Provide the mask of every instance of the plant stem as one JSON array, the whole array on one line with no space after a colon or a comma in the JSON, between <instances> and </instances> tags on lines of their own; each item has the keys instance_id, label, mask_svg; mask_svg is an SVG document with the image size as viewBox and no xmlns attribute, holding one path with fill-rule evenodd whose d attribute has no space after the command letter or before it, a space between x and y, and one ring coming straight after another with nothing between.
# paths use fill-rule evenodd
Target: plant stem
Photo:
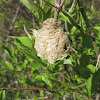
<instances>
[{"instance_id":1,"label":"plant stem","mask_svg":"<svg viewBox=\"0 0 100 100\"><path fill-rule=\"evenodd\" d=\"M57 3L57 0L55 0L55 3L56 7L59 7L57 8L55 8L55 14L54 18L57 23L58 19L58 18L61 7L64 5L65 1L66 0L63 0L61 3L61 0L59 0Z\"/></svg>"},{"instance_id":2,"label":"plant stem","mask_svg":"<svg viewBox=\"0 0 100 100\"><path fill-rule=\"evenodd\" d=\"M80 33L84 33L84 29L83 31L82 27L80 27L76 21L70 16L68 12L64 11L61 9L60 9L56 6L52 4L45 0L42 0L45 2L49 5L60 10L64 15L68 17L72 24L82 32Z\"/></svg>"},{"instance_id":3,"label":"plant stem","mask_svg":"<svg viewBox=\"0 0 100 100\"><path fill-rule=\"evenodd\" d=\"M93 100L92 97L89 97L85 94L78 92L74 90L69 90L57 89L50 89L42 88L34 87L32 88L0 88L0 90L41 90L48 91L52 91L56 92L57 91L61 91L73 93L73 92L81 95L81 96L85 96L87 100L89 98L92 100Z\"/></svg>"}]
</instances>

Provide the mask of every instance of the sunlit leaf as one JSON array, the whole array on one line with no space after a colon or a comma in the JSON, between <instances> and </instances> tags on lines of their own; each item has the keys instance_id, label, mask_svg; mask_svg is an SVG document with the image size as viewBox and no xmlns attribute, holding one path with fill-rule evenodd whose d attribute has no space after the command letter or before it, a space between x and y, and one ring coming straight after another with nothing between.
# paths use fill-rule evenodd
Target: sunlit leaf
<instances>
[{"instance_id":1,"label":"sunlit leaf","mask_svg":"<svg viewBox=\"0 0 100 100\"><path fill-rule=\"evenodd\" d=\"M5 100L6 95L5 90L2 90L0 93L0 100Z\"/></svg>"},{"instance_id":2,"label":"sunlit leaf","mask_svg":"<svg viewBox=\"0 0 100 100\"><path fill-rule=\"evenodd\" d=\"M42 62L39 57L38 57L35 49L34 48L30 48L27 46L23 45L19 39L15 38L16 40L15 44L18 46L19 50L20 50L25 54L36 61L40 63L42 63Z\"/></svg>"},{"instance_id":3,"label":"sunlit leaf","mask_svg":"<svg viewBox=\"0 0 100 100\"><path fill-rule=\"evenodd\" d=\"M5 61L5 65L6 69L10 70L8 71L13 71L14 69L13 65L9 62L7 61Z\"/></svg>"},{"instance_id":4,"label":"sunlit leaf","mask_svg":"<svg viewBox=\"0 0 100 100\"><path fill-rule=\"evenodd\" d=\"M64 59L64 63L62 64L68 64L72 65L72 63L70 59Z\"/></svg>"},{"instance_id":5,"label":"sunlit leaf","mask_svg":"<svg viewBox=\"0 0 100 100\"><path fill-rule=\"evenodd\" d=\"M50 81L44 76L43 75L42 79L46 84L47 82L47 86L48 84L51 88L52 86L52 85Z\"/></svg>"},{"instance_id":6,"label":"sunlit leaf","mask_svg":"<svg viewBox=\"0 0 100 100\"><path fill-rule=\"evenodd\" d=\"M27 37L12 37L19 40L20 40L21 43L26 46L30 48L32 48L32 41Z\"/></svg>"},{"instance_id":7,"label":"sunlit leaf","mask_svg":"<svg viewBox=\"0 0 100 100\"><path fill-rule=\"evenodd\" d=\"M86 67L93 73L95 73L97 70L96 66L95 66L91 64L90 64Z\"/></svg>"},{"instance_id":8,"label":"sunlit leaf","mask_svg":"<svg viewBox=\"0 0 100 100\"><path fill-rule=\"evenodd\" d=\"M43 65L40 63L35 63L33 64L32 65L33 68L37 68L37 69Z\"/></svg>"},{"instance_id":9,"label":"sunlit leaf","mask_svg":"<svg viewBox=\"0 0 100 100\"><path fill-rule=\"evenodd\" d=\"M92 74L90 78L89 76L86 87L88 91L88 95L91 96L92 84L92 79L93 77Z\"/></svg>"}]
</instances>

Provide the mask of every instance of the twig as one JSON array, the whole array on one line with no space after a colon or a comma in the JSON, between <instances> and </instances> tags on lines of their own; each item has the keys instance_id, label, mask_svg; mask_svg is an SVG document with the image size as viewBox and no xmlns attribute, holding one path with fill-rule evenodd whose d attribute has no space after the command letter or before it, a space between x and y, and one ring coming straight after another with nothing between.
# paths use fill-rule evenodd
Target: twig
<instances>
[{"instance_id":1,"label":"twig","mask_svg":"<svg viewBox=\"0 0 100 100\"><path fill-rule=\"evenodd\" d=\"M11 24L9 30L11 35L11 32L12 34L14 24L17 18L17 16L20 10L20 6L18 6L16 10L16 12Z\"/></svg>"},{"instance_id":2,"label":"twig","mask_svg":"<svg viewBox=\"0 0 100 100\"><path fill-rule=\"evenodd\" d=\"M67 84L64 82L60 80L55 80L62 83L68 86L68 87L75 88L79 88L85 86L86 86L86 84L82 84L77 86L71 86L68 84Z\"/></svg>"},{"instance_id":3,"label":"twig","mask_svg":"<svg viewBox=\"0 0 100 100\"><path fill-rule=\"evenodd\" d=\"M59 0L58 2L60 5L61 1L61 0Z\"/></svg>"},{"instance_id":4,"label":"twig","mask_svg":"<svg viewBox=\"0 0 100 100\"><path fill-rule=\"evenodd\" d=\"M100 55L99 55L97 60L96 67L96 68L99 67L100 69Z\"/></svg>"},{"instance_id":5,"label":"twig","mask_svg":"<svg viewBox=\"0 0 100 100\"><path fill-rule=\"evenodd\" d=\"M55 80L62 83L68 86L69 87L73 88L73 86L71 86L60 80Z\"/></svg>"},{"instance_id":6,"label":"twig","mask_svg":"<svg viewBox=\"0 0 100 100\"><path fill-rule=\"evenodd\" d=\"M61 3L61 0L59 0L57 3L57 0L55 0L55 3L56 7L59 7L57 8L55 8L55 15L54 18L56 23L58 20L58 18L59 12L62 6L64 5L65 1L66 0L63 0Z\"/></svg>"},{"instance_id":7,"label":"twig","mask_svg":"<svg viewBox=\"0 0 100 100\"><path fill-rule=\"evenodd\" d=\"M60 10L63 14L67 16L74 26L78 28L81 32L81 33L84 33L84 29L83 31L82 27L80 27L76 21L72 18L71 18L69 14L61 9ZM42 0L45 2L49 5L58 9L60 9L58 7L52 4L45 0ZM83 35L84 34L82 34L82 35Z\"/></svg>"},{"instance_id":8,"label":"twig","mask_svg":"<svg viewBox=\"0 0 100 100\"><path fill-rule=\"evenodd\" d=\"M58 73L58 74L67 80L72 84L70 80L71 79L69 79L59 72Z\"/></svg>"},{"instance_id":9,"label":"twig","mask_svg":"<svg viewBox=\"0 0 100 100\"><path fill-rule=\"evenodd\" d=\"M85 94L78 92L74 90L69 90L57 89L51 89L41 88L36 87L32 88L0 88L0 90L36 90L41 91L39 90L50 91L56 91L54 92L59 91L61 91L73 93L73 92L76 93L80 94L80 95L84 96L88 99L89 98L92 100L93 100L92 97L89 97Z\"/></svg>"},{"instance_id":10,"label":"twig","mask_svg":"<svg viewBox=\"0 0 100 100\"><path fill-rule=\"evenodd\" d=\"M65 26L65 30L67 30L68 29L67 25L67 21L65 20L64 19ZM63 10L64 12L65 10L65 6L64 4L62 8Z\"/></svg>"},{"instance_id":11,"label":"twig","mask_svg":"<svg viewBox=\"0 0 100 100\"><path fill-rule=\"evenodd\" d=\"M73 87L76 88L82 87L87 85L86 84L82 84L77 86Z\"/></svg>"},{"instance_id":12,"label":"twig","mask_svg":"<svg viewBox=\"0 0 100 100\"><path fill-rule=\"evenodd\" d=\"M73 48L71 46L71 50L75 52L76 55L77 53L77 51Z\"/></svg>"},{"instance_id":13,"label":"twig","mask_svg":"<svg viewBox=\"0 0 100 100\"><path fill-rule=\"evenodd\" d=\"M69 11L69 14L74 7L75 5L75 0L73 0L73 2Z\"/></svg>"},{"instance_id":14,"label":"twig","mask_svg":"<svg viewBox=\"0 0 100 100\"><path fill-rule=\"evenodd\" d=\"M58 21L59 9L55 8L55 13L54 18L56 23ZM58 4L57 0L55 0L55 4L58 8L59 6L59 2Z\"/></svg>"},{"instance_id":15,"label":"twig","mask_svg":"<svg viewBox=\"0 0 100 100\"><path fill-rule=\"evenodd\" d=\"M60 10L63 5L64 5L65 1L66 0L63 0L60 4L59 8Z\"/></svg>"}]
</instances>

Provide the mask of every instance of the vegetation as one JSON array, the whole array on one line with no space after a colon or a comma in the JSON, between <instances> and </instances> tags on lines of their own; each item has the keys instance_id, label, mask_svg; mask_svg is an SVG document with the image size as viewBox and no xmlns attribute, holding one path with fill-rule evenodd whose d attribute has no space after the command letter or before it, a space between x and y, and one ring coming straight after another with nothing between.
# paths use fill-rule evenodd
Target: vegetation
<instances>
[{"instance_id":1,"label":"vegetation","mask_svg":"<svg viewBox=\"0 0 100 100\"><path fill-rule=\"evenodd\" d=\"M56 0L7 0L9 1L0 0L0 24L1 22L0 31L1 29L0 36L1 34L0 41L0 71L0 100L18 100L23 99L28 100L26 99L43 100L82 100L99 100L100 93L100 57L99 53L100 47L100 22L99 16L100 11L96 9L99 7L94 4L100 3L99 0L91 0L92 3L80 0L62 0L58 0L60 6L56 6L57 2L55 3ZM52 64L36 55L38 54L34 47L35 43L35 38L32 32L33 28L39 30L42 26L44 21L48 18L55 18L55 8L57 12L58 11L56 15L59 13L59 16L56 16L59 22L61 22L61 27L63 27L68 34L69 39L70 43L70 48L68 54L67 52L67 57L62 60L59 60ZM6 7L7 9L3 8Z\"/></svg>"}]
</instances>

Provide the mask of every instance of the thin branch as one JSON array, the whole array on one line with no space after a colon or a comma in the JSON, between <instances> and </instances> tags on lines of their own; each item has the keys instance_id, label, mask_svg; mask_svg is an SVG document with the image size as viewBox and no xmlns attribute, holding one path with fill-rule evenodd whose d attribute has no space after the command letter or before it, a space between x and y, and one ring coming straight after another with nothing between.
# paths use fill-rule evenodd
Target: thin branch
<instances>
[{"instance_id":1,"label":"thin branch","mask_svg":"<svg viewBox=\"0 0 100 100\"><path fill-rule=\"evenodd\" d=\"M66 0L63 0L61 3L61 0L59 0L57 3L57 0L55 0L55 4L57 8L55 8L55 15L54 18L56 23L58 21L58 17L61 7L64 5L65 1Z\"/></svg>"},{"instance_id":2,"label":"thin branch","mask_svg":"<svg viewBox=\"0 0 100 100\"><path fill-rule=\"evenodd\" d=\"M56 7L58 3L57 0L55 0L55 1Z\"/></svg>"},{"instance_id":3,"label":"thin branch","mask_svg":"<svg viewBox=\"0 0 100 100\"><path fill-rule=\"evenodd\" d=\"M63 0L60 4L59 8L60 10L63 5L64 5L65 1L66 0Z\"/></svg>"},{"instance_id":4,"label":"thin branch","mask_svg":"<svg viewBox=\"0 0 100 100\"><path fill-rule=\"evenodd\" d=\"M97 60L96 67L96 68L99 67L100 69L100 55L99 55Z\"/></svg>"},{"instance_id":5,"label":"thin branch","mask_svg":"<svg viewBox=\"0 0 100 100\"><path fill-rule=\"evenodd\" d=\"M66 31L68 29L67 25L67 21L65 20L64 19L65 29ZM62 6L63 11L65 11L65 5Z\"/></svg>"},{"instance_id":6,"label":"thin branch","mask_svg":"<svg viewBox=\"0 0 100 100\"><path fill-rule=\"evenodd\" d=\"M58 72L58 74L67 80L72 84L70 80L71 79L69 79L62 74L63 73Z\"/></svg>"},{"instance_id":7,"label":"thin branch","mask_svg":"<svg viewBox=\"0 0 100 100\"><path fill-rule=\"evenodd\" d=\"M60 80L55 80L62 83L68 86L69 87L73 88L75 87L71 86Z\"/></svg>"},{"instance_id":8,"label":"thin branch","mask_svg":"<svg viewBox=\"0 0 100 100\"><path fill-rule=\"evenodd\" d=\"M76 21L72 18L71 18L69 14L61 9L60 10L63 14L67 16L74 26L78 28L81 32L81 33L84 33L84 29L83 31L82 27L80 27ZM55 8L60 9L58 7L52 4L45 0L42 0L45 2L49 5ZM84 34L82 34L82 35L83 35Z\"/></svg>"},{"instance_id":9,"label":"thin branch","mask_svg":"<svg viewBox=\"0 0 100 100\"><path fill-rule=\"evenodd\" d=\"M74 7L75 5L75 0L73 0L73 2L69 11L69 14Z\"/></svg>"},{"instance_id":10,"label":"thin branch","mask_svg":"<svg viewBox=\"0 0 100 100\"><path fill-rule=\"evenodd\" d=\"M73 48L71 46L71 50L75 52L76 55L77 53L77 51Z\"/></svg>"},{"instance_id":11,"label":"thin branch","mask_svg":"<svg viewBox=\"0 0 100 100\"><path fill-rule=\"evenodd\" d=\"M55 8L55 13L54 18L56 23L58 21L59 9ZM58 4L57 0L55 0L55 4L58 8L59 6L59 2Z\"/></svg>"},{"instance_id":12,"label":"thin branch","mask_svg":"<svg viewBox=\"0 0 100 100\"><path fill-rule=\"evenodd\" d=\"M61 0L59 0L58 2L60 5L61 1Z\"/></svg>"},{"instance_id":13,"label":"thin branch","mask_svg":"<svg viewBox=\"0 0 100 100\"><path fill-rule=\"evenodd\" d=\"M97 58L99 56L100 52L98 50L97 45L94 39L93 41L93 45Z\"/></svg>"},{"instance_id":14,"label":"thin branch","mask_svg":"<svg viewBox=\"0 0 100 100\"><path fill-rule=\"evenodd\" d=\"M82 87L87 85L86 84L82 84L77 86L73 87L76 88Z\"/></svg>"},{"instance_id":15,"label":"thin branch","mask_svg":"<svg viewBox=\"0 0 100 100\"><path fill-rule=\"evenodd\" d=\"M74 90L69 90L57 89L51 89L41 88L36 87L32 88L0 88L0 90L36 90L41 91L39 90L50 91L56 91L54 92L59 91L61 91L73 93L73 92L76 93L80 94L80 95L84 96L88 99L89 98L92 100L93 100L92 97L89 97L85 94L78 92Z\"/></svg>"},{"instance_id":16,"label":"thin branch","mask_svg":"<svg viewBox=\"0 0 100 100\"><path fill-rule=\"evenodd\" d=\"M85 86L86 86L86 84L82 84L77 86L71 86L68 84L67 84L64 82L60 80L55 80L62 83L68 86L68 87L75 88L79 88Z\"/></svg>"}]
</instances>

